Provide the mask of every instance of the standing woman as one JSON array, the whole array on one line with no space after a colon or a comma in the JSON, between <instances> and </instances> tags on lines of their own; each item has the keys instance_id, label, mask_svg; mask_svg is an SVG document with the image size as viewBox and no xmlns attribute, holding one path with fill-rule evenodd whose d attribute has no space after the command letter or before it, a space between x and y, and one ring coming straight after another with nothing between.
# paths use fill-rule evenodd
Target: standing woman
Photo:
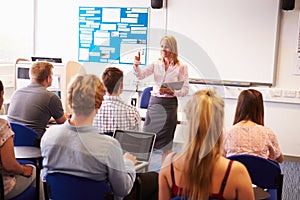
<instances>
[{"instance_id":1,"label":"standing woman","mask_svg":"<svg viewBox=\"0 0 300 200\"><path fill-rule=\"evenodd\" d=\"M139 68L140 62L140 51L136 57L135 55L134 67L134 73L139 80L141 80L153 74L155 83L151 96L147 112L143 130L149 132L154 132L157 136L154 148L163 150L163 159L170 152L172 148L174 135L177 123L177 116L178 102L177 97L182 97L188 94L189 90L189 86L188 69L187 65L179 61L178 59L177 40L172 36L164 36L160 42L161 49L160 51L161 57L143 69ZM169 88L162 87L162 82L175 82L178 81L184 81L183 87L179 90L173 90Z\"/></svg>"}]
</instances>

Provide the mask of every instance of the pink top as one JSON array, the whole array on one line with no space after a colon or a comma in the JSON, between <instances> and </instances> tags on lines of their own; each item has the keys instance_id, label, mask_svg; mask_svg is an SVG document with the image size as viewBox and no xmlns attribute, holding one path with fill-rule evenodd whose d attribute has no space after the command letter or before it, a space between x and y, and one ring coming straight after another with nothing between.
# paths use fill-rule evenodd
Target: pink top
<instances>
[{"instance_id":1,"label":"pink top","mask_svg":"<svg viewBox=\"0 0 300 200\"><path fill-rule=\"evenodd\" d=\"M158 60L153 62L149 65L145 67L140 67L140 66L135 69L134 68L134 73L139 80L141 80L153 74L154 76L155 85L153 86L153 90L152 94L153 96L164 97L175 97L173 96L181 97L187 95L189 91L189 83L188 72L188 68L186 64L174 65L170 64L166 72L164 63L160 60ZM159 89L161 86L163 82L175 82L177 81L185 81L185 82L181 90L175 90L173 95L174 96L165 94L163 95L159 94Z\"/></svg>"},{"instance_id":2,"label":"pink top","mask_svg":"<svg viewBox=\"0 0 300 200\"><path fill-rule=\"evenodd\" d=\"M259 125L237 125L237 124L226 130L224 134L224 154L226 157L238 154L248 154L262 157L268 159L272 159L274 160L279 157L282 153L277 139L275 133L269 128Z\"/></svg>"},{"instance_id":3,"label":"pink top","mask_svg":"<svg viewBox=\"0 0 300 200\"><path fill-rule=\"evenodd\" d=\"M0 118L0 149L9 138L14 136L14 132L11 129L8 123L8 121ZM16 179L12 176L5 173L2 166L2 162L0 162L0 172L4 173L3 174L4 190L4 195L8 194L14 187L16 183Z\"/></svg>"}]
</instances>

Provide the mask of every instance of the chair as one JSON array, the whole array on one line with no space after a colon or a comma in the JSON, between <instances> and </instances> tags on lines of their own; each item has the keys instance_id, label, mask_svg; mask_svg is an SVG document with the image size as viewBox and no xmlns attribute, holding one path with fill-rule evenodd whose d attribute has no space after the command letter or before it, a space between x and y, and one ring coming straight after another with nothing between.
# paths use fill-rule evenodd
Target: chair
<instances>
[{"instance_id":1,"label":"chair","mask_svg":"<svg viewBox=\"0 0 300 200\"><path fill-rule=\"evenodd\" d=\"M36 189L35 187L29 186L26 190L17 196L11 199L8 200L31 200L35 199L35 194L36 196L35 190L36 192L35 188ZM4 188L2 174L0 174L0 199L3 200L4 198Z\"/></svg>"},{"instance_id":2,"label":"chair","mask_svg":"<svg viewBox=\"0 0 300 200\"><path fill-rule=\"evenodd\" d=\"M14 138L14 146L22 146L37 147L37 142L38 134L34 130L27 126L17 122L10 122L11 130L15 133ZM39 197L39 183L40 179L39 176L40 172L40 168L42 165L42 158L38 159L34 158L17 158L17 161L22 165L27 164L36 165L37 175L36 181L37 183L35 191L37 200Z\"/></svg>"},{"instance_id":3,"label":"chair","mask_svg":"<svg viewBox=\"0 0 300 200\"><path fill-rule=\"evenodd\" d=\"M11 128L15 134L14 139L14 146L31 146L35 147L38 136L38 134L32 129L28 127L27 126L17 122L10 122Z\"/></svg>"},{"instance_id":4,"label":"chair","mask_svg":"<svg viewBox=\"0 0 300 200\"><path fill-rule=\"evenodd\" d=\"M13 132L15 133L14 138L14 146L26 146L35 147L38 136L36 132L32 129L24 125L17 122L10 122L10 125ZM17 161L21 164L29 164L36 165L33 159L17 159Z\"/></svg>"},{"instance_id":5,"label":"chair","mask_svg":"<svg viewBox=\"0 0 300 200\"><path fill-rule=\"evenodd\" d=\"M124 196L124 200L145 200L143 199L152 200L157 200L158 198L158 173L153 171L148 171L150 172L141 173L137 173L136 175L136 179L134 183L133 187L130 193L125 197Z\"/></svg>"},{"instance_id":6,"label":"chair","mask_svg":"<svg viewBox=\"0 0 300 200\"><path fill-rule=\"evenodd\" d=\"M106 180L102 181L98 181L89 179L88 178L80 177L68 174L60 173L52 173L46 175L46 182L49 186L50 191L49 192L50 199L61 200L80 200L84 199L93 200L104 200L113 199L113 195L110 186Z\"/></svg>"},{"instance_id":7,"label":"chair","mask_svg":"<svg viewBox=\"0 0 300 200\"><path fill-rule=\"evenodd\" d=\"M149 102L151 95L151 93L150 93L153 89L153 87L148 87L144 89L141 95L140 104L140 108L142 108L147 109L148 107Z\"/></svg>"},{"instance_id":8,"label":"chair","mask_svg":"<svg viewBox=\"0 0 300 200\"><path fill-rule=\"evenodd\" d=\"M10 125L13 132L15 133L14 138L14 146L30 146L35 147L36 145L36 141L38 137L37 133L32 129L22 124L15 122L10 122ZM17 159L17 161L21 164L31 164L35 165L35 162L32 161L32 159Z\"/></svg>"},{"instance_id":9,"label":"chair","mask_svg":"<svg viewBox=\"0 0 300 200\"><path fill-rule=\"evenodd\" d=\"M268 199L275 200L280 200L282 196L283 180L283 175L280 168L279 164L267 159L262 158L257 156L242 154L240 155L236 155L228 157L229 159L238 161L245 165L250 175L252 182L252 183L261 188L266 189L267 189L267 192L272 196Z\"/></svg>"}]
</instances>

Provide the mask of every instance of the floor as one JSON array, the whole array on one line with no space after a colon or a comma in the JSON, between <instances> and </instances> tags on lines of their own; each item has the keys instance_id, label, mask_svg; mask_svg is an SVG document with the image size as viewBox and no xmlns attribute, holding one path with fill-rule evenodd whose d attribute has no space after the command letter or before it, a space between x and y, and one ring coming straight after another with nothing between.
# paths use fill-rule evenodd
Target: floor
<instances>
[{"instance_id":1,"label":"floor","mask_svg":"<svg viewBox=\"0 0 300 200\"><path fill-rule=\"evenodd\" d=\"M283 185L282 200L300 200L300 162L297 162L285 161L281 164L280 164L283 175Z\"/></svg>"},{"instance_id":2,"label":"floor","mask_svg":"<svg viewBox=\"0 0 300 200\"><path fill-rule=\"evenodd\" d=\"M162 161L162 151L156 150L154 150L152 154L151 160L150 163L149 170L152 171L159 172L161 167ZM176 152L177 152L181 150L182 144L180 143L175 143L173 144L173 148L172 150Z\"/></svg>"}]
</instances>

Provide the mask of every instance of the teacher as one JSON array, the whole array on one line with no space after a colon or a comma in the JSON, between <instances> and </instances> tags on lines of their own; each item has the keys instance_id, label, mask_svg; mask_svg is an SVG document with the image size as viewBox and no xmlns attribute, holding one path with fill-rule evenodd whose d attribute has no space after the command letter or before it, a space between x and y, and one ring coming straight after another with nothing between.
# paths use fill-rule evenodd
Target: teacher
<instances>
[{"instance_id":1,"label":"teacher","mask_svg":"<svg viewBox=\"0 0 300 200\"><path fill-rule=\"evenodd\" d=\"M160 58L142 69L138 66L141 64L140 59L140 51L136 57L135 55L134 66L134 73L137 78L141 80L153 74L155 83L151 95L143 129L143 131L156 133L156 140L154 148L159 149L163 151L163 159L172 149L174 135L177 123L177 116L178 102L177 97L182 97L188 94L189 90L189 84L188 69L187 65L178 60L177 40L172 36L164 36L160 42L161 49L160 50ZM167 82L176 82L179 81L184 81L183 87L177 91L167 87L162 87L162 83Z\"/></svg>"}]
</instances>

